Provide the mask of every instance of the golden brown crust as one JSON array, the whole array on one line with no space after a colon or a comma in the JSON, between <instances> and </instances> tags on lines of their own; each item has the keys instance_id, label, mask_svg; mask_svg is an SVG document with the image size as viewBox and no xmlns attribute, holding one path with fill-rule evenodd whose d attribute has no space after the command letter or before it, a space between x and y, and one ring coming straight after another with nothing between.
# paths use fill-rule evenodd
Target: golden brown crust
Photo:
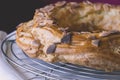
<instances>
[{"instance_id":1,"label":"golden brown crust","mask_svg":"<svg viewBox=\"0 0 120 80\"><path fill-rule=\"evenodd\" d=\"M59 2L55 4L51 4L42 8L36 10L33 20L29 21L30 22L23 23L17 28L16 39L17 44L20 46L25 53L31 57L34 57L49 62L59 62L59 61L67 63L71 63L85 66L93 68L107 71L120 70L120 21L119 23L120 17L120 10L119 6L115 6L106 4L95 3L85 2L80 3L72 2L67 3L63 2Z\"/></svg>"}]
</instances>

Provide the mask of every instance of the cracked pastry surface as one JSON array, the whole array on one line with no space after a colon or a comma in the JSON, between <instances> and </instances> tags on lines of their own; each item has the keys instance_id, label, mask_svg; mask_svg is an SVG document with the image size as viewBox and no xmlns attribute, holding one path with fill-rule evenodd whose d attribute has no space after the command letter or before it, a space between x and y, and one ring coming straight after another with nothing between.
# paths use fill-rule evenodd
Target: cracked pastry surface
<instances>
[{"instance_id":1,"label":"cracked pastry surface","mask_svg":"<svg viewBox=\"0 0 120 80\"><path fill-rule=\"evenodd\" d=\"M112 5L99 3L84 2L78 3L74 2L70 2L68 3L64 1L62 1L57 3L48 5L42 8L36 10L35 14L32 20L28 21L29 22L22 23L18 26L16 34L16 41L18 45L29 57L41 59L48 62L62 62L75 64L93 68L101 70L109 71L120 70L120 18L120 7Z\"/></svg>"}]
</instances>

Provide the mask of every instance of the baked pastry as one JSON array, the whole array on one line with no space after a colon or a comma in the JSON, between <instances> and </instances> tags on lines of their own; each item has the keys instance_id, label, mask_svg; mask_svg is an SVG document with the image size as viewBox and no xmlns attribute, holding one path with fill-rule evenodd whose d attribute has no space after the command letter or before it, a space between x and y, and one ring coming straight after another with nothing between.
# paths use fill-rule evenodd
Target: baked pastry
<instances>
[{"instance_id":1,"label":"baked pastry","mask_svg":"<svg viewBox=\"0 0 120 80\"><path fill-rule=\"evenodd\" d=\"M101 70L109 71L120 70L120 7L107 4L98 3L84 2L79 3L73 2L66 3L65 1L62 1L57 3L48 5L43 8L37 9L34 16L32 20L28 21L29 22L22 23L18 26L16 34L16 41L18 45L29 57L41 59L48 62L62 62L75 64L93 68Z\"/></svg>"}]
</instances>

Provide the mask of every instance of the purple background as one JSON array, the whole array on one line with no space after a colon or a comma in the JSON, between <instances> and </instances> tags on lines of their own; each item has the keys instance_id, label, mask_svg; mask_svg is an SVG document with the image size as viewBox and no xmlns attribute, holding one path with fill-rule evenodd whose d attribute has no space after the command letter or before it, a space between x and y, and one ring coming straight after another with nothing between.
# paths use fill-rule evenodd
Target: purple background
<instances>
[{"instance_id":1,"label":"purple background","mask_svg":"<svg viewBox=\"0 0 120 80\"><path fill-rule=\"evenodd\" d=\"M94 2L98 2L107 3L115 5L120 5L120 0L90 0L88 1ZM68 1L74 1L79 2L84 1L86 0L65 0ZM63 1L61 0L51 0L51 3L59 1Z\"/></svg>"}]
</instances>

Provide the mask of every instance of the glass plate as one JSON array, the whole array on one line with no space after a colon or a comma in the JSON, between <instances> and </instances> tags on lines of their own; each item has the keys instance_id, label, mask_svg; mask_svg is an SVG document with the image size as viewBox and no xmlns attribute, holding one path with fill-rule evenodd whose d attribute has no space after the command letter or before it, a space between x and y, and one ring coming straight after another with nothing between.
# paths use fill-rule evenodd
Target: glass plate
<instances>
[{"instance_id":1,"label":"glass plate","mask_svg":"<svg viewBox=\"0 0 120 80\"><path fill-rule=\"evenodd\" d=\"M103 79L112 80L120 80L120 72L106 72L102 71L89 68L81 66L70 64L60 62L58 63L48 63L41 60L30 58L26 55L25 54L17 45L15 41L15 35L16 31L15 31L11 33L5 38L6 39L2 42L1 49L6 58L9 62L11 65L11 63L19 67L24 70L28 71L28 72L36 75L35 77L41 76L45 79L44 80L89 80L87 79L92 80L105 80ZM33 78L32 78L28 80L33 80ZM38 80L42 80L43 79L36 79Z\"/></svg>"}]
</instances>

